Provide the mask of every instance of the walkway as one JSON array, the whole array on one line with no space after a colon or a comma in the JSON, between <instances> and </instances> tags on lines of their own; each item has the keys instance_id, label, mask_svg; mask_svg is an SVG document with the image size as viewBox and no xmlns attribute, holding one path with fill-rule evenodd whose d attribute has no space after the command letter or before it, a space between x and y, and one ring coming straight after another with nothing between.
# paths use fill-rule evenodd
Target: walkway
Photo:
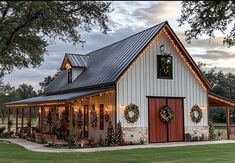
<instances>
[{"instance_id":1,"label":"walkway","mask_svg":"<svg viewBox=\"0 0 235 163\"><path fill-rule=\"evenodd\" d=\"M201 145L218 144L222 144L235 143L235 140L227 140L213 141L193 142L181 142L161 143L157 143L142 145L132 145L126 146L108 147L104 147L90 148L70 149L58 149L46 147L44 145L40 144L39 144L25 140L23 139L14 138L10 139L3 139L9 141L12 143L20 145L29 150L37 152L49 152L53 153L70 152L90 152L109 151L117 150L130 149L150 148L170 147L188 146L195 145Z\"/></svg>"}]
</instances>

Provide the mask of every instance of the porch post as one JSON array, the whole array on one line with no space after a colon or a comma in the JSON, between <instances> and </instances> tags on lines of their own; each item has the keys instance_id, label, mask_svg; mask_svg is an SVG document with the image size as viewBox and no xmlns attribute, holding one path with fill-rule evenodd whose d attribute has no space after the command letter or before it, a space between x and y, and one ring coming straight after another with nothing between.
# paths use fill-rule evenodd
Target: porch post
<instances>
[{"instance_id":1,"label":"porch post","mask_svg":"<svg viewBox=\"0 0 235 163\"><path fill-rule=\"evenodd\" d=\"M40 122L40 131L43 135L44 124L43 126L44 120L43 119L44 115L44 111L45 111L44 107L41 107L41 111Z\"/></svg>"},{"instance_id":2,"label":"porch post","mask_svg":"<svg viewBox=\"0 0 235 163\"><path fill-rule=\"evenodd\" d=\"M21 124L21 134L23 134L24 120L24 108L22 108L21 111L21 121L22 119Z\"/></svg>"},{"instance_id":3,"label":"porch post","mask_svg":"<svg viewBox=\"0 0 235 163\"><path fill-rule=\"evenodd\" d=\"M29 128L29 133L31 133L31 121L32 111L30 106L29 108L28 116L29 120L28 118Z\"/></svg>"},{"instance_id":4,"label":"porch post","mask_svg":"<svg viewBox=\"0 0 235 163\"><path fill-rule=\"evenodd\" d=\"M229 107L226 107L226 119L227 133L227 139L230 140L230 111Z\"/></svg>"},{"instance_id":5,"label":"porch post","mask_svg":"<svg viewBox=\"0 0 235 163\"><path fill-rule=\"evenodd\" d=\"M18 132L18 113L19 109L17 107L16 112L16 135Z\"/></svg>"},{"instance_id":6,"label":"porch post","mask_svg":"<svg viewBox=\"0 0 235 163\"><path fill-rule=\"evenodd\" d=\"M10 120L10 109L9 107L7 111L8 117L7 125L8 127L8 133L10 130L9 122Z\"/></svg>"},{"instance_id":7,"label":"porch post","mask_svg":"<svg viewBox=\"0 0 235 163\"><path fill-rule=\"evenodd\" d=\"M71 134L73 130L73 114L74 110L73 112L74 108L73 110L73 104L71 104L73 103L69 104L69 134Z\"/></svg>"},{"instance_id":8,"label":"porch post","mask_svg":"<svg viewBox=\"0 0 235 163\"><path fill-rule=\"evenodd\" d=\"M38 107L38 126L40 129L40 123L41 125L40 121L41 119L40 115L41 117L41 109L42 108Z\"/></svg>"}]
</instances>

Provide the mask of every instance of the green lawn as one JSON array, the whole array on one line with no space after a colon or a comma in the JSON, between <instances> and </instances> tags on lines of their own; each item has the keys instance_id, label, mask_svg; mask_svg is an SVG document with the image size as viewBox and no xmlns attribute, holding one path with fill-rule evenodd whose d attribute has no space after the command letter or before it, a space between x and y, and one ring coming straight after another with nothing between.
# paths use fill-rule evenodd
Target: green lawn
<instances>
[{"instance_id":1,"label":"green lawn","mask_svg":"<svg viewBox=\"0 0 235 163\"><path fill-rule=\"evenodd\" d=\"M235 162L235 144L214 145L196 146L181 147L167 148L154 148L142 149L124 150L105 152L83 153L46 153L34 152L28 151L22 147L14 144L6 144L0 143L0 163L8 162L11 163L39 163L43 163L54 162L59 163L74 162L78 163L91 162L108 162L112 163L117 162L175 162L214 162Z\"/></svg>"}]
</instances>

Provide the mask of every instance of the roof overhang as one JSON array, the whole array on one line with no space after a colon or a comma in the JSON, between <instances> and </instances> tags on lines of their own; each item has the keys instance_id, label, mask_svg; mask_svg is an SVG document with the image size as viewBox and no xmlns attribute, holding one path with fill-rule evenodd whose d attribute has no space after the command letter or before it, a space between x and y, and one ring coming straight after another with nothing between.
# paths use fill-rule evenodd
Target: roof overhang
<instances>
[{"instance_id":1,"label":"roof overhang","mask_svg":"<svg viewBox=\"0 0 235 163\"><path fill-rule=\"evenodd\" d=\"M213 93L209 93L208 95L209 107L234 107L235 105L235 101L232 100L227 98Z\"/></svg>"},{"instance_id":2,"label":"roof overhang","mask_svg":"<svg viewBox=\"0 0 235 163\"><path fill-rule=\"evenodd\" d=\"M26 99L12 102L7 103L4 105L8 108L24 107L37 106L41 106L60 105L64 105L70 102L89 96L101 95L99 94L103 92L113 91L115 89L110 89L110 88L108 89L101 89L93 90L78 92L67 93L63 94L49 95L44 95L36 97Z\"/></svg>"}]
</instances>

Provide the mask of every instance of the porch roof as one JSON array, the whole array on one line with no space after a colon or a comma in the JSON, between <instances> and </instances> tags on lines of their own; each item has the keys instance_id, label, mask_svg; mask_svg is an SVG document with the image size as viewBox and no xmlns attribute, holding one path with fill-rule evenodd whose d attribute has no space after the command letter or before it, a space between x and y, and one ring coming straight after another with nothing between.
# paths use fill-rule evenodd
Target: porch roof
<instances>
[{"instance_id":1,"label":"porch roof","mask_svg":"<svg viewBox=\"0 0 235 163\"><path fill-rule=\"evenodd\" d=\"M46 103L47 105L60 104L65 104L66 102L70 102L80 98L83 98L87 96L95 95L100 93L110 91L114 89L110 88L106 88L104 89L100 89L85 91L76 92L60 94L52 95L44 95L36 97L26 99L17 101L10 102L5 104L6 107L18 107L23 106L21 107L30 106L38 106L38 104Z\"/></svg>"},{"instance_id":2,"label":"porch roof","mask_svg":"<svg viewBox=\"0 0 235 163\"><path fill-rule=\"evenodd\" d=\"M235 105L235 101L222 96L214 93L209 92L211 93L208 94L209 106L210 107L234 107Z\"/></svg>"}]
</instances>

